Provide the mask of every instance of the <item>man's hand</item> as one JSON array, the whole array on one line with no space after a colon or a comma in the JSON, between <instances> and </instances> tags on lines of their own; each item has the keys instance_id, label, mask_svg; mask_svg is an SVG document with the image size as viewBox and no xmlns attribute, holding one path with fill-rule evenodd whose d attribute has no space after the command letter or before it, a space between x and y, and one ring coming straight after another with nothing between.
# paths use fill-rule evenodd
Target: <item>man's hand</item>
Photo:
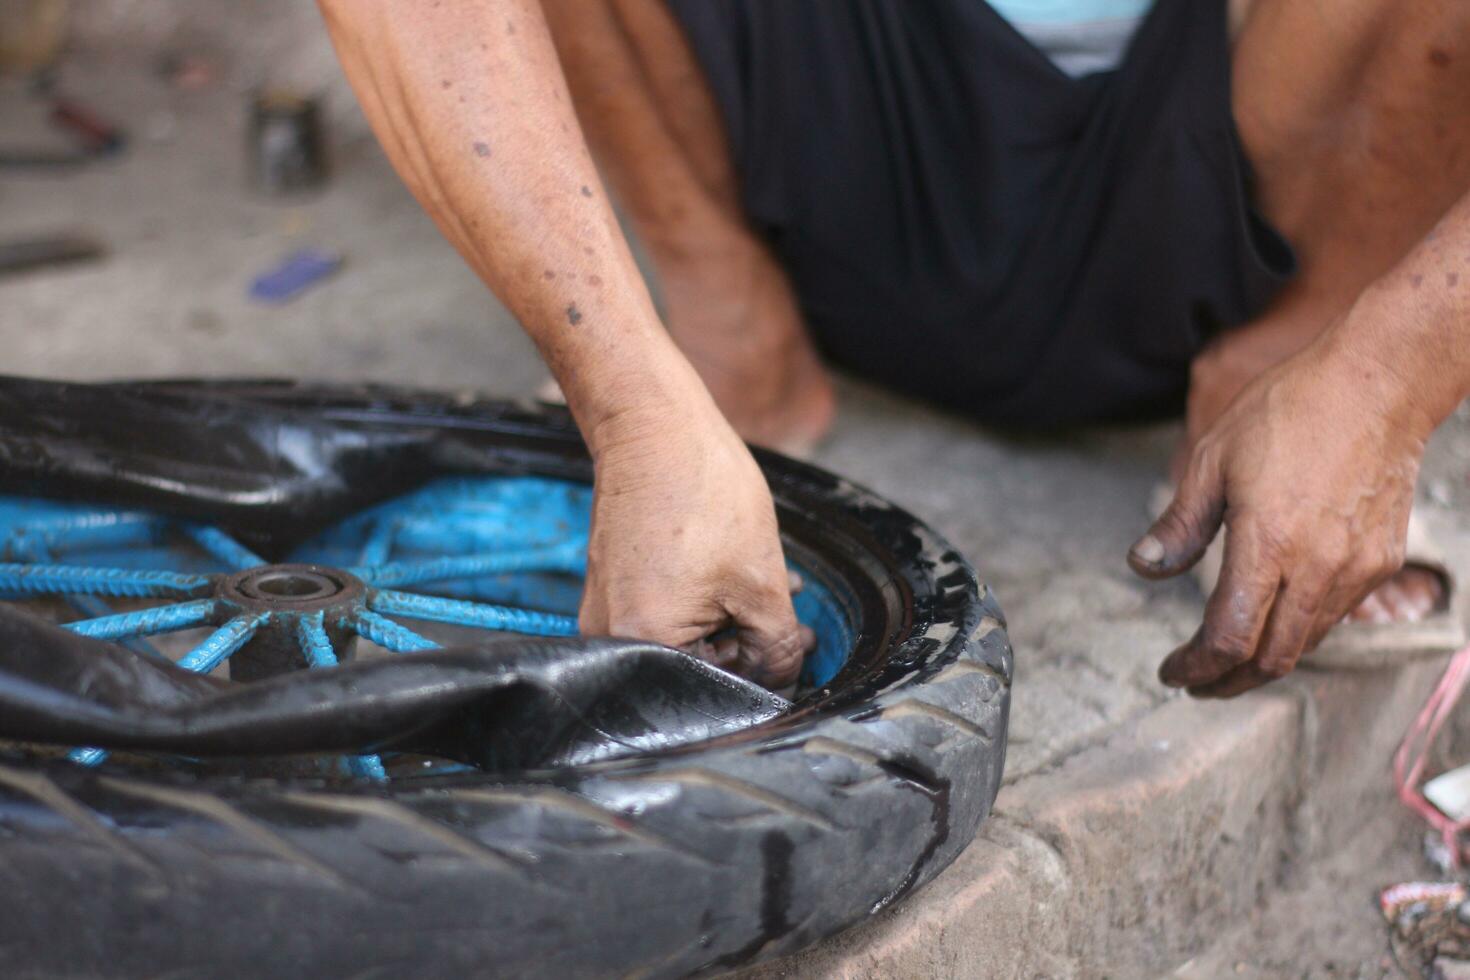
<instances>
[{"instance_id":1,"label":"man's hand","mask_svg":"<svg viewBox=\"0 0 1470 980\"><path fill-rule=\"evenodd\" d=\"M586 587L579 617L583 633L637 637L680 647L704 649L703 639L729 627L730 633L713 643L712 660L772 689L795 683L809 635L795 620L770 492L752 456L707 398L707 406L690 413L624 414L609 420L595 432L596 487Z\"/></svg>"},{"instance_id":2,"label":"man's hand","mask_svg":"<svg viewBox=\"0 0 1470 980\"><path fill-rule=\"evenodd\" d=\"M1416 477L1426 438L1470 393L1470 198L1467 194L1399 264L1362 292L1348 313L1302 350L1247 385L1196 442L1173 503L1128 555L1135 572L1155 579L1179 574L1196 562L1223 523L1226 535L1223 569L1197 633L1161 663L1160 678L1199 696L1231 696L1283 675L1376 586L1401 566Z\"/></svg>"},{"instance_id":3,"label":"man's hand","mask_svg":"<svg viewBox=\"0 0 1470 980\"><path fill-rule=\"evenodd\" d=\"M1301 656L1378 584L1402 566L1404 541L1418 467L1431 423L1405 396L1403 381L1372 356L1332 341L1332 330L1323 339L1252 382L1196 443L1173 503L1128 555L1135 572L1152 579L1176 575L1194 565L1223 523L1227 535L1223 568L1199 631L1161 663L1160 680L1199 696L1232 696L1290 672Z\"/></svg>"},{"instance_id":4,"label":"man's hand","mask_svg":"<svg viewBox=\"0 0 1470 980\"><path fill-rule=\"evenodd\" d=\"M492 4L411 4L380 0L320 0L327 23L349 79L395 168L460 253L520 321L548 363L593 454L597 473L588 578L580 618L584 633L620 635L690 647L773 688L794 682L800 665L804 636L793 615L771 499L760 471L660 322L586 149L537 0L505 0Z\"/></svg>"}]
</instances>

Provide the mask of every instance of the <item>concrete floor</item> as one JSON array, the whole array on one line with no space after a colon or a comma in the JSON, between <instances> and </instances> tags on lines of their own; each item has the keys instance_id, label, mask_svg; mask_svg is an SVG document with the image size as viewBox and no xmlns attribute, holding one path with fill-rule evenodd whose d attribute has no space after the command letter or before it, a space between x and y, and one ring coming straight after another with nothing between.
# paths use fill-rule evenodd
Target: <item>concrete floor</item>
<instances>
[{"instance_id":1,"label":"concrete floor","mask_svg":"<svg viewBox=\"0 0 1470 980\"><path fill-rule=\"evenodd\" d=\"M259 199L245 187L243 106L250 73L232 69L202 92L174 91L151 71L158 45L176 36L160 29L128 46L96 48L65 63L63 89L130 127L135 137L128 154L65 177L0 174L0 239L60 229L87 229L107 242L111 255L98 264L0 279L0 348L6 373L88 379L177 375L271 375L394 382L526 396L543 376L533 351L507 314L467 270L409 198L356 117L344 111L336 130L335 177L320 197L288 203ZM1182 703L1154 681L1156 662L1197 625L1201 601L1190 582L1147 585L1128 573L1123 554L1147 522L1143 505L1177 433L1173 426L1016 441L849 381L836 432L815 459L899 502L951 537L998 594L1011 622L1017 665L1007 784L986 839L949 876L978 873L991 850L1024 863L1030 846L1028 780L1060 780L1079 759L1127 758L1114 748L1165 715L1187 719L1193 737L1248 738L1269 700L1265 695L1204 709ZM1271 893L1316 895L1304 914L1314 926L1283 954L1275 943L1266 975L1378 975L1386 943L1367 897L1386 866L1415 868L1412 825L1385 815L1374 840L1393 839L1389 858L1332 870L1341 886L1322 890L1302 863L1313 847L1298 848L1276 861L1296 871L1262 871L1244 893L1220 907L1267 909ZM295 247L307 244L343 252L346 264L335 278L288 305L266 308L245 298L252 276ZM1186 963L1248 963L1254 936L1247 917L1183 936L1131 961L1171 969ZM1459 418L1435 444L1424 482L1445 514L1463 527L1470 425ZM19 85L0 88L0 130L7 140L53 138ZM1111 960L1074 946L1016 962L1060 964L1055 972L1092 976L1108 973ZM833 955L806 960L796 975L879 976ZM1388 735L1360 770L1382 804ZM1342 934L1358 936L1346 954L1310 936ZM1068 888L1078 902L1102 895L1080 879ZM322 39L316 36L311 56L296 57L321 74ZM1111 873L1133 875L1124 859ZM1145 875L1134 886L1153 894Z\"/></svg>"}]
</instances>

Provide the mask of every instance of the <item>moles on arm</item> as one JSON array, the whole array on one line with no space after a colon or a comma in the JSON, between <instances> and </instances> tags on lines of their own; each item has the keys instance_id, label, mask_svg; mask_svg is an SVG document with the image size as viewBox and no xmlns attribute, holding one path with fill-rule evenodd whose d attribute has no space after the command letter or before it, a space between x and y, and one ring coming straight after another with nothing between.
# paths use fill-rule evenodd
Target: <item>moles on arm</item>
<instances>
[{"instance_id":1,"label":"moles on arm","mask_svg":"<svg viewBox=\"0 0 1470 980\"><path fill-rule=\"evenodd\" d=\"M378 138L401 177L450 242L524 326L561 386L594 458L596 488L586 587L579 619L583 633L621 635L687 647L723 628L735 626L738 648L729 660L738 671L774 687L795 681L804 639L792 612L772 501L760 471L660 322L608 202L581 134L540 7L536 0L510 0L484 5L433 0L410 4L381 0L319 0L340 60Z\"/></svg>"}]
</instances>

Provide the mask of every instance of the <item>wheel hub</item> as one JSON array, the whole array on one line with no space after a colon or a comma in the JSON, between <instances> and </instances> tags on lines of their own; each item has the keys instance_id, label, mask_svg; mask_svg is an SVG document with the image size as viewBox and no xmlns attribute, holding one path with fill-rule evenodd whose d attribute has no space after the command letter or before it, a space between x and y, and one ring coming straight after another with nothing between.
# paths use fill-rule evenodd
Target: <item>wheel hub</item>
<instances>
[{"instance_id":1,"label":"wheel hub","mask_svg":"<svg viewBox=\"0 0 1470 980\"><path fill-rule=\"evenodd\" d=\"M339 568L312 564L270 564L247 569L223 578L216 587L217 597L246 613L268 613L270 617L251 640L230 658L231 679L239 681L253 681L309 666L298 634L302 618L319 616L339 662L351 658L354 644L351 634L341 628L340 623L362 608L367 586L357 577Z\"/></svg>"},{"instance_id":2,"label":"wheel hub","mask_svg":"<svg viewBox=\"0 0 1470 980\"><path fill-rule=\"evenodd\" d=\"M281 613L329 612L340 606L345 614L365 593L365 586L358 578L340 569L310 564L275 564L261 566L236 573L222 580L218 590L219 597L250 611Z\"/></svg>"}]
</instances>

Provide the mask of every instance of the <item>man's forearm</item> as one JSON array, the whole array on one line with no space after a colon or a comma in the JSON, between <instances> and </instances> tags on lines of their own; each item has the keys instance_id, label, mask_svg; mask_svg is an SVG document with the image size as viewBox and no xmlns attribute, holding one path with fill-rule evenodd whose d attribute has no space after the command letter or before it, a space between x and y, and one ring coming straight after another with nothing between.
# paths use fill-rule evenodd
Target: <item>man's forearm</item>
<instances>
[{"instance_id":1,"label":"man's forearm","mask_svg":"<svg viewBox=\"0 0 1470 980\"><path fill-rule=\"evenodd\" d=\"M1429 235L1389 272L1366 290L1348 316L1323 338L1324 343L1361 363L1362 383L1394 392L1405 412L1404 420L1426 436L1470 394L1470 198L1469 194L1446 214Z\"/></svg>"},{"instance_id":2,"label":"man's forearm","mask_svg":"<svg viewBox=\"0 0 1470 980\"><path fill-rule=\"evenodd\" d=\"M386 0L320 0L341 63L382 145L405 182L454 246L526 328L566 392L570 406L595 452L597 432L606 420L637 410L666 410L705 396L696 375L667 339L587 152L538 3L533 0L504 0L495 4L390 2Z\"/></svg>"}]
</instances>

